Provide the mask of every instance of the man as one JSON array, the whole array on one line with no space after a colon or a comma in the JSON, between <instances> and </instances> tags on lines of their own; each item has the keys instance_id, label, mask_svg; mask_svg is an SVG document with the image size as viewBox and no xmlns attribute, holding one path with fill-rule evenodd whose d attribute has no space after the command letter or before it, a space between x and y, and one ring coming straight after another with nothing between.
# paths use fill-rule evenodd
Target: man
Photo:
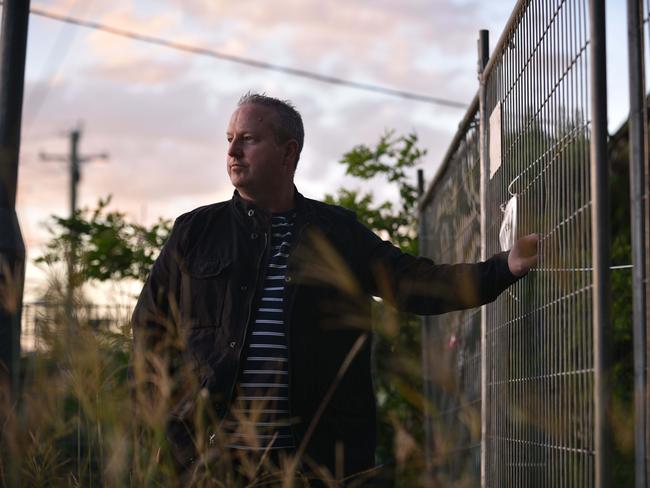
<instances>
[{"instance_id":1,"label":"man","mask_svg":"<svg viewBox=\"0 0 650 488\"><path fill-rule=\"evenodd\" d=\"M292 182L304 140L301 116L289 103L261 95L247 94L240 100L227 128L227 170L235 191L231 200L199 208L178 218L142 292L135 311L133 323L136 352L162 355L173 374L188 364L197 384L172 395L168 437L179 465L188 466L198 459L197 439L206 434L223 447L222 454L237 452L297 453L303 461L303 470L319 465L340 476L354 475L374 467L376 416L370 364L370 297L379 296L400 310L421 314L437 314L488 303L537 263L537 235L518 240L512 250L477 264L437 265L427 259L408 256L361 225L351 211L302 197ZM195 422L200 390L218 419L209 433L197 432ZM171 347L169 337L179 338Z\"/></svg>"}]
</instances>

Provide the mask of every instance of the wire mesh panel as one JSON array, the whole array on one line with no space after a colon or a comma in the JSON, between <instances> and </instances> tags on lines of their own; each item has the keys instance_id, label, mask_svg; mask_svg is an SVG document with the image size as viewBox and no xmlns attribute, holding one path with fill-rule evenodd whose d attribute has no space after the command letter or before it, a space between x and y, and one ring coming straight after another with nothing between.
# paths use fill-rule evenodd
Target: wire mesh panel
<instances>
[{"instance_id":1,"label":"wire mesh panel","mask_svg":"<svg viewBox=\"0 0 650 488\"><path fill-rule=\"evenodd\" d=\"M477 486L480 482L481 390L481 374L480 308L426 318L423 348L429 406L427 457L430 463L430 473L439 486ZM422 253L437 262L453 263L460 262L474 262L480 259L480 203L479 196L480 172L477 106L475 102L470 109L464 123L428 193L429 197L423 210L424 231L420 238Z\"/></svg>"},{"instance_id":2,"label":"wire mesh panel","mask_svg":"<svg viewBox=\"0 0 650 488\"><path fill-rule=\"evenodd\" d=\"M587 0L533 0L519 3L503 39L486 70L490 173L487 191L487 255L510 248L515 237L534 232L540 233L540 266L508 290L487 308L486 341L487 386L486 485L493 487L526 486L592 486L594 482L594 365L592 331L592 269L590 163L589 17Z\"/></svg>"},{"instance_id":3,"label":"wire mesh panel","mask_svg":"<svg viewBox=\"0 0 650 488\"><path fill-rule=\"evenodd\" d=\"M23 304L22 320L21 347L23 352L47 350L51 344L69 322L66 316L65 304L58 302L33 302ZM130 304L108 304L104 305L88 304L79 304L75 310L75 326L86 328L90 330L106 333L112 332L116 333L120 332L120 328L129 326L131 315L133 308Z\"/></svg>"}]
</instances>

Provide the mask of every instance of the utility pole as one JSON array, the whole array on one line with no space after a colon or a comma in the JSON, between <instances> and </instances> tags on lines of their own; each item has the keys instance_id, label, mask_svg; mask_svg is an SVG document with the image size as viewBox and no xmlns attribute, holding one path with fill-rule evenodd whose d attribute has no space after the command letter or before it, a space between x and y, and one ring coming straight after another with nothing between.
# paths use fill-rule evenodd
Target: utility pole
<instances>
[{"instance_id":1,"label":"utility pole","mask_svg":"<svg viewBox=\"0 0 650 488\"><path fill-rule=\"evenodd\" d=\"M21 318L25 263L25 249L15 209L19 156L26 48L29 14L29 0L4 0L0 33L0 397L10 395L8 403L13 402L18 392Z\"/></svg>"},{"instance_id":2,"label":"utility pole","mask_svg":"<svg viewBox=\"0 0 650 488\"><path fill-rule=\"evenodd\" d=\"M47 161L69 162L70 182L69 192L70 202L70 218L72 219L76 216L77 210L77 203L78 185L81 179L81 164L89 162L96 159L106 159L109 157L107 153L100 153L82 157L79 153L79 144L81 136L81 129L78 128L71 131L69 135L70 139L70 151L68 156L56 155L41 153L40 156L42 160ZM68 324L68 331L71 331L74 318L74 313L75 265L77 237L71 230L71 236L69 254L67 261L67 282L65 308L65 313Z\"/></svg>"}]
</instances>

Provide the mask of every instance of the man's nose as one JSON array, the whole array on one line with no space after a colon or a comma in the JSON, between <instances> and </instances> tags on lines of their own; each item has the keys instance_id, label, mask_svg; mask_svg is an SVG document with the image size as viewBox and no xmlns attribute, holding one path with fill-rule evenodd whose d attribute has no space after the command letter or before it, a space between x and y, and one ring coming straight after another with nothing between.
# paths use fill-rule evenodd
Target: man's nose
<instances>
[{"instance_id":1,"label":"man's nose","mask_svg":"<svg viewBox=\"0 0 650 488\"><path fill-rule=\"evenodd\" d=\"M238 139L234 139L229 143L227 155L231 157L237 157L241 155L241 148Z\"/></svg>"}]
</instances>

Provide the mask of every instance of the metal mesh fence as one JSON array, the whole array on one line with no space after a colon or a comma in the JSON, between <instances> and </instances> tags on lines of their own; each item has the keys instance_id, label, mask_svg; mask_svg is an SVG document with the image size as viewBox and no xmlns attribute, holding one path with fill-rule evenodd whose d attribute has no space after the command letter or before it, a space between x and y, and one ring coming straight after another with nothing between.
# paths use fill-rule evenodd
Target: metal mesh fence
<instances>
[{"instance_id":1,"label":"metal mesh fence","mask_svg":"<svg viewBox=\"0 0 650 488\"><path fill-rule=\"evenodd\" d=\"M515 237L535 232L540 234L540 265L485 309L485 384L481 384L481 325L478 310L427 319L423 352L429 385L427 394L431 402L429 455L434 476L440 482L500 487L515 486L592 486L596 484L595 393L593 322L592 207L590 153L592 125L590 82L590 24L588 0L520 0L484 74L486 143L489 156L486 208L480 209L479 110L462 124L439 172L423 201L424 252L433 259L446 262L475 261L480 257L480 215L486 213L486 252L488 256L511 247ZM485 439L481 439L481 407L485 408ZM484 456L481 460L481 440L484 444Z\"/></svg>"},{"instance_id":2,"label":"metal mesh fence","mask_svg":"<svg viewBox=\"0 0 650 488\"><path fill-rule=\"evenodd\" d=\"M541 234L540 251L542 265L499 297L487 310L487 399L486 473L488 486L592 486L594 479L593 399L592 278L590 156L589 18L586 0L528 1L513 25L502 51L495 53L487 80L487 110L489 114L490 176L487 191L487 255L506 249L512 244L509 235ZM516 203L516 227L508 232L503 210L511 199Z\"/></svg>"},{"instance_id":3,"label":"metal mesh fence","mask_svg":"<svg viewBox=\"0 0 650 488\"><path fill-rule=\"evenodd\" d=\"M49 347L49 343L54 337L68 322L65 309L65 304L53 302L32 302L23 305L22 316L21 350L25 352L39 350L44 350ZM133 308L131 305L112 304L108 305L85 304L76 306L74 321L81 326L104 332L119 332L120 328L128 325Z\"/></svg>"},{"instance_id":4,"label":"metal mesh fence","mask_svg":"<svg viewBox=\"0 0 650 488\"><path fill-rule=\"evenodd\" d=\"M480 374L481 362L480 309L474 309L425 318L424 351L424 369L429 375L426 379L428 394L431 404L427 424L431 430L428 457L430 461L430 474L440 486L477 486L480 480L481 394ZM474 262L480 259L480 160L477 104L475 100L467 115L462 136L455 142L430 190L431 199L423 214L425 226L421 239L422 253L440 263Z\"/></svg>"}]
</instances>

